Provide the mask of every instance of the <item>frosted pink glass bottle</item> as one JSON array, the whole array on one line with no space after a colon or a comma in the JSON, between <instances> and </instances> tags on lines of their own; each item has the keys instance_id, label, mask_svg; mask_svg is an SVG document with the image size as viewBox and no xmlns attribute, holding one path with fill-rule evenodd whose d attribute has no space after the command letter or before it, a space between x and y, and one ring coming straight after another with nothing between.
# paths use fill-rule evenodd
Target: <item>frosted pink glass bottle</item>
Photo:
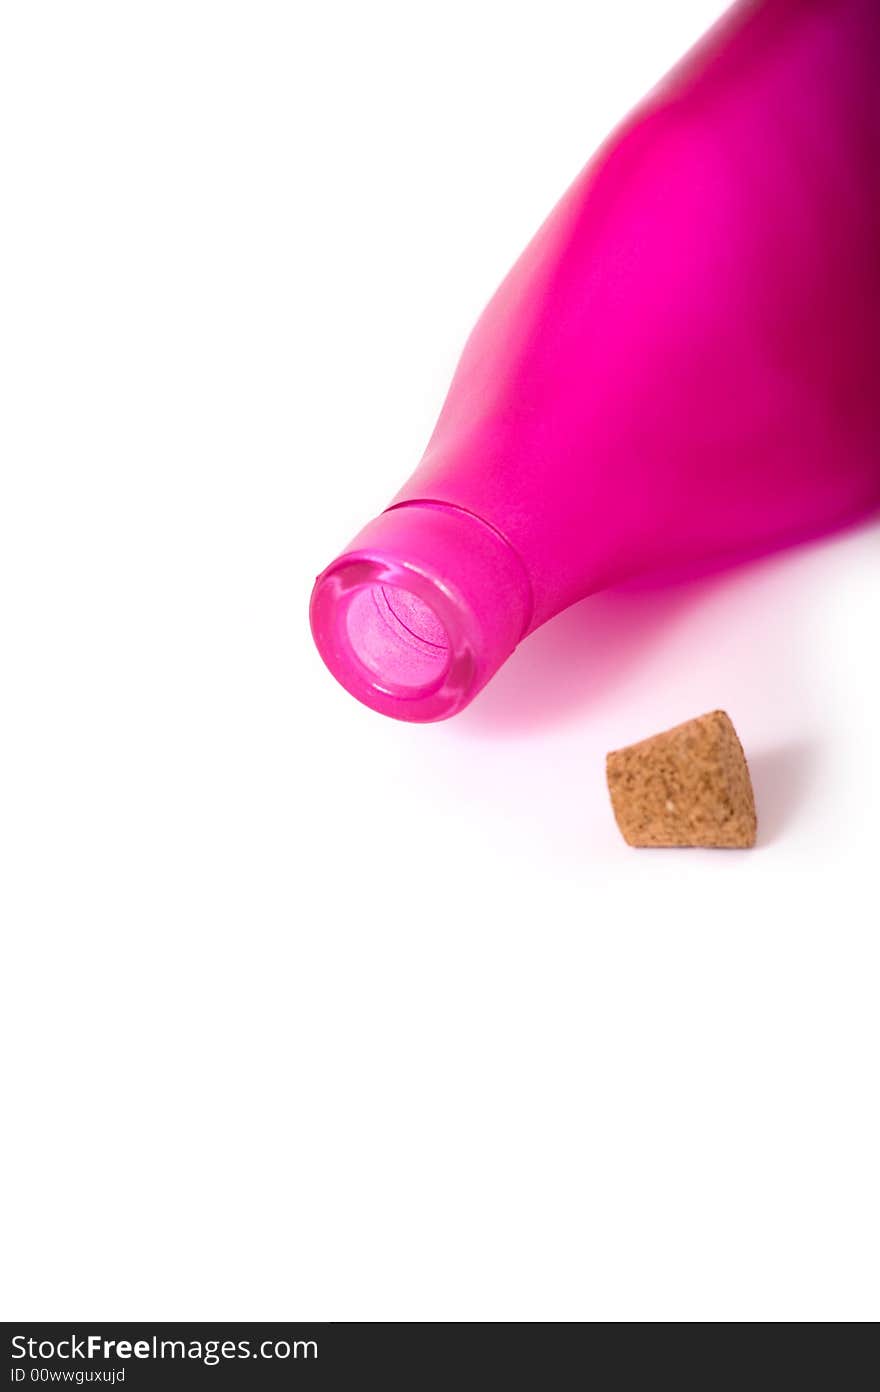
<instances>
[{"instance_id":1,"label":"frosted pink glass bottle","mask_svg":"<svg viewBox=\"0 0 880 1392\"><path fill-rule=\"evenodd\" d=\"M449 716L467 704L526 635L577 599L635 574L785 543L839 525L880 502L880 0L761 0L737 5L610 138L558 204L492 298L467 343L425 457L389 507L365 528L315 582L311 613L314 638L329 669L352 694L381 713L421 722Z\"/></svg>"}]
</instances>

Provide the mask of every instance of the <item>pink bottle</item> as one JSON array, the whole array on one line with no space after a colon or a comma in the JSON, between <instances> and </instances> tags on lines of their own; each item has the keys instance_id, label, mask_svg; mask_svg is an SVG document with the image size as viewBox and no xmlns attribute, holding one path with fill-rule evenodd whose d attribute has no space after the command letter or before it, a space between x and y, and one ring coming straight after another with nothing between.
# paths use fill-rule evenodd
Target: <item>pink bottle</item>
<instances>
[{"instance_id":1,"label":"pink bottle","mask_svg":"<svg viewBox=\"0 0 880 1392\"><path fill-rule=\"evenodd\" d=\"M471 334L423 460L387 510L370 522L316 581L311 608L313 635L328 668L353 695L380 712L417 722L442 718L464 708L526 635L582 596L639 574L776 546L841 525L880 502L880 0L760 0L738 4L623 124L581 173L500 286Z\"/></svg>"}]
</instances>

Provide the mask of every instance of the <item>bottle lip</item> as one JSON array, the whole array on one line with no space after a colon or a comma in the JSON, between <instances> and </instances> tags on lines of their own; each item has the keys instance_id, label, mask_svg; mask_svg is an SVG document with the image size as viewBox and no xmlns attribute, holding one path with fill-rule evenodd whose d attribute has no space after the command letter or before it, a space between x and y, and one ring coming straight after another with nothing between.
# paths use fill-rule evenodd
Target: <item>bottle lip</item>
<instances>
[{"instance_id":1,"label":"bottle lip","mask_svg":"<svg viewBox=\"0 0 880 1392\"><path fill-rule=\"evenodd\" d=\"M462 599L436 579L411 565L354 550L337 559L318 577L312 595L310 614L312 633L325 664L340 683L360 701L378 712L411 721L434 721L453 714L471 699L478 664L475 650L479 640ZM389 636L396 636L387 619L397 618L396 637L416 655L410 676L404 681L371 661L353 634L354 605L375 604L378 627L384 620ZM431 644L405 626L395 613L388 593L410 595L432 615L443 635L443 642Z\"/></svg>"},{"instance_id":2,"label":"bottle lip","mask_svg":"<svg viewBox=\"0 0 880 1392\"><path fill-rule=\"evenodd\" d=\"M397 506L376 517L316 580L309 609L314 640L327 667L344 688L369 708L404 721L427 722L445 719L465 707L517 645L530 613L530 587L518 557L493 529L465 510L426 502L415 502Z\"/></svg>"}]
</instances>

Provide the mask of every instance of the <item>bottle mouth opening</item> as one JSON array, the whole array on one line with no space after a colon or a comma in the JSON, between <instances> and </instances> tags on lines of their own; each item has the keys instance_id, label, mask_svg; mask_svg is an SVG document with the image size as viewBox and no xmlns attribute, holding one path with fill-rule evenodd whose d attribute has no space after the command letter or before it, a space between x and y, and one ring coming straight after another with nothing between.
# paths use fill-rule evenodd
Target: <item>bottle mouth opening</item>
<instances>
[{"instance_id":1,"label":"bottle mouth opening","mask_svg":"<svg viewBox=\"0 0 880 1392\"><path fill-rule=\"evenodd\" d=\"M317 579L311 602L311 628L321 656L337 680L362 702L384 714L411 721L432 721L452 714L470 699L474 678L473 646L468 630L468 615L457 598L434 578L398 562L350 554L341 558Z\"/></svg>"},{"instance_id":2,"label":"bottle mouth opening","mask_svg":"<svg viewBox=\"0 0 880 1392\"><path fill-rule=\"evenodd\" d=\"M446 674L450 658L449 640L444 626L432 607L412 592L398 585L377 583L358 589L348 606L345 620L348 638L354 654L386 687L395 689L404 697L408 691L419 692L432 685Z\"/></svg>"}]
</instances>

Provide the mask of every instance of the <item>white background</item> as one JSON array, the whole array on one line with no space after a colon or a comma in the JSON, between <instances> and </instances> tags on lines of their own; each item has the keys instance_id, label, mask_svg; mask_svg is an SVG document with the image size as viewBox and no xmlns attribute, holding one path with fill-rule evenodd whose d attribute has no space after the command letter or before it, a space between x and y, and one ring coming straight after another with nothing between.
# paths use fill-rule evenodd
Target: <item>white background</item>
<instances>
[{"instance_id":1,"label":"white background","mask_svg":"<svg viewBox=\"0 0 880 1392\"><path fill-rule=\"evenodd\" d=\"M874 524L710 580L592 598L528 641L467 713L438 726L402 726L360 707L326 673L310 641L306 612L312 579L418 462L466 333L496 283L602 136L721 9L716 0L506 3L22 3L0 10L2 770L3 1314L6 1318L865 1319L878 1317L878 931L880 526ZM618 838L604 790L605 751L718 705L732 713L752 764L761 828L753 853L632 852Z\"/></svg>"}]
</instances>

